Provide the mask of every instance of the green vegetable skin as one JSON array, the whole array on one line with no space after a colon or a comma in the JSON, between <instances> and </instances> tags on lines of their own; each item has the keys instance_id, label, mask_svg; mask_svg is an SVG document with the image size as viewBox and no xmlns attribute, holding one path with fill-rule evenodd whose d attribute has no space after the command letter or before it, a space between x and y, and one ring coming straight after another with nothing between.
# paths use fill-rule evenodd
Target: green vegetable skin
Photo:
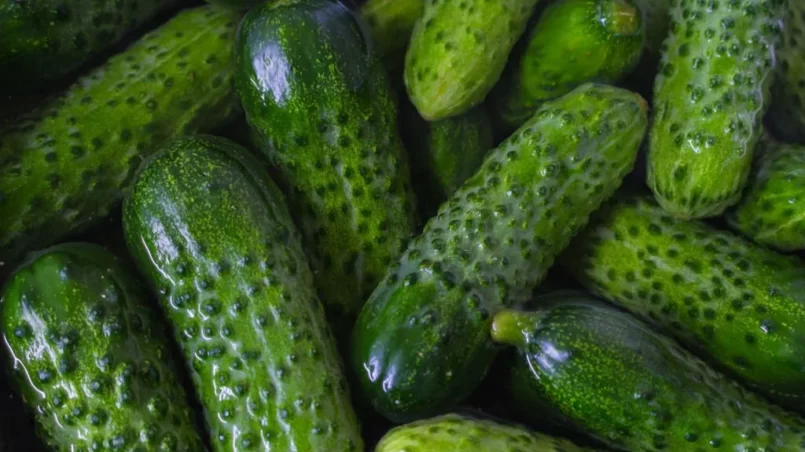
<instances>
[{"instance_id":1,"label":"green vegetable skin","mask_svg":"<svg viewBox=\"0 0 805 452\"><path fill-rule=\"evenodd\" d=\"M411 35L417 20L421 17L424 7L425 0L369 0L360 8L360 14L370 28L376 52L381 55L387 68L393 70L403 66L405 55Z\"/></svg>"},{"instance_id":2,"label":"green vegetable skin","mask_svg":"<svg viewBox=\"0 0 805 452\"><path fill-rule=\"evenodd\" d=\"M783 18L783 0L735 0L715 2L687 0L678 0L671 7L672 32L664 44L660 70L655 83L654 114L648 153L648 184L663 207L674 216L685 219L717 216L738 200L751 166L753 150L762 132L761 122L770 101L769 89L773 78L776 45L779 41L779 26Z\"/></svg>"},{"instance_id":3,"label":"green vegetable skin","mask_svg":"<svg viewBox=\"0 0 805 452\"><path fill-rule=\"evenodd\" d=\"M518 306L526 301L559 252L586 222L589 214L614 192L631 168L647 125L645 102L635 94L618 88L586 84L560 99L545 104L528 123L489 154L481 167L442 208L394 266L364 307L353 331L353 370L358 374L363 394L383 416L395 421L404 421L443 412L468 395L483 378L497 350L488 338L490 316L506 306Z\"/></svg>"},{"instance_id":4,"label":"green vegetable skin","mask_svg":"<svg viewBox=\"0 0 805 452\"><path fill-rule=\"evenodd\" d=\"M544 434L531 432L523 427L501 424L490 420L478 419L457 414L449 414L415 422L395 428L384 436L376 448L374 452L426 452L441 451L462 452L580 452L585 450L566 440L552 437Z\"/></svg>"},{"instance_id":5,"label":"green vegetable skin","mask_svg":"<svg viewBox=\"0 0 805 452\"><path fill-rule=\"evenodd\" d=\"M652 320L682 342L772 395L800 400L805 393L805 358L800 349L805 337L805 268L798 260L782 256L726 232L717 231L699 223L674 220L649 197L629 196L609 205L591 221L591 226L574 240L561 261L590 290L643 317Z\"/></svg>"},{"instance_id":6,"label":"green vegetable skin","mask_svg":"<svg viewBox=\"0 0 805 452\"><path fill-rule=\"evenodd\" d=\"M72 0L68 2L61 0L0 0L0 29L3 35L0 41L0 67L5 68L0 73L0 92L11 92L18 89L20 84L25 85L34 82L56 80L77 69L84 63L116 44L128 33L144 25L147 21L179 4L178 0Z\"/></svg>"},{"instance_id":7,"label":"green vegetable skin","mask_svg":"<svg viewBox=\"0 0 805 452\"><path fill-rule=\"evenodd\" d=\"M124 208L124 228L129 249L159 297L189 363L198 396L204 407L216 451L250 450L363 451L359 427L349 399L349 392L335 344L314 290L313 278L282 194L246 150L222 138L200 136L177 139L145 165Z\"/></svg>"},{"instance_id":8,"label":"green vegetable skin","mask_svg":"<svg viewBox=\"0 0 805 452\"><path fill-rule=\"evenodd\" d=\"M290 188L289 203L302 232L321 298L339 337L346 334L360 308L392 261L398 257L414 227L414 210L406 156L398 133L397 106L387 75L379 60L369 52L370 44L354 14L342 5L326 0L309 0L259 6L251 10L241 24L236 47L236 80L248 121L263 137L263 151L278 168Z\"/></svg>"},{"instance_id":9,"label":"green vegetable skin","mask_svg":"<svg viewBox=\"0 0 805 452\"><path fill-rule=\"evenodd\" d=\"M805 143L805 3L795 0L788 0L787 5L788 10L784 15L783 35L780 43L780 47L776 55L780 62L778 76L774 86L770 117L776 132L787 141Z\"/></svg>"},{"instance_id":10,"label":"green vegetable skin","mask_svg":"<svg viewBox=\"0 0 805 452\"><path fill-rule=\"evenodd\" d=\"M612 83L632 70L640 60L643 48L642 14L631 0L560 0L545 9L529 36L526 48L500 82L495 101L500 118L510 128L517 128L528 119L539 105L546 101L563 95L582 83L593 80Z\"/></svg>"},{"instance_id":11,"label":"green vegetable skin","mask_svg":"<svg viewBox=\"0 0 805 452\"><path fill-rule=\"evenodd\" d=\"M433 121L457 115L482 102L501 76L510 53L515 43L522 34L538 0L500 0L496 1L467 0L463 1L426 1L423 15L414 28L405 61L404 80L409 97L424 119Z\"/></svg>"},{"instance_id":12,"label":"green vegetable skin","mask_svg":"<svg viewBox=\"0 0 805 452\"><path fill-rule=\"evenodd\" d=\"M711 450L740 451L792 451L805 449L805 421L772 405L712 370L703 362L669 339L655 332L629 314L595 301L585 294L570 294L552 300L548 296L542 309L532 313L505 311L495 316L491 334L496 341L520 347L520 357L517 366L529 374L532 389L581 429L615 447L633 451L688 451Z\"/></svg>"},{"instance_id":13,"label":"green vegetable skin","mask_svg":"<svg viewBox=\"0 0 805 452\"><path fill-rule=\"evenodd\" d=\"M47 245L83 228L108 214L130 187L135 172L143 159L172 137L184 133L212 128L225 121L237 107L237 97L232 87L231 46L238 15L209 6L180 12L176 17L76 83L69 91L30 120L26 119L0 132L0 219L0 259L8 268L26 250Z\"/></svg>"},{"instance_id":14,"label":"green vegetable skin","mask_svg":"<svg viewBox=\"0 0 805 452\"><path fill-rule=\"evenodd\" d=\"M71 243L56 246L38 253L18 269L7 283L2 295L2 328L10 363L14 363L13 379L26 402L36 416L49 446L54 450L162 450L196 452L205 448L194 422L186 393L176 376L180 368L174 365L169 337L157 313L147 302L139 284L117 258L95 244Z\"/></svg>"}]
</instances>

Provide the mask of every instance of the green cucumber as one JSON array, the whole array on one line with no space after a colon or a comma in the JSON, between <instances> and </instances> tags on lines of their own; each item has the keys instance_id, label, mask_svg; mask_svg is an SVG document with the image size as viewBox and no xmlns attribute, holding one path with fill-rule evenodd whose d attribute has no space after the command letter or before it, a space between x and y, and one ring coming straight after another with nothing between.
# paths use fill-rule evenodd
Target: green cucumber
<instances>
[{"instance_id":1,"label":"green cucumber","mask_svg":"<svg viewBox=\"0 0 805 452\"><path fill-rule=\"evenodd\" d=\"M805 400L805 355L799 351L805 340L805 265L796 259L783 256L729 233L713 229L704 224L673 219L649 197L633 195L623 197L600 211L587 230L576 238L562 259L566 268L573 272L584 286L625 309L654 322L681 342L770 395L795 401Z\"/></svg>"},{"instance_id":2,"label":"green cucumber","mask_svg":"<svg viewBox=\"0 0 805 452\"><path fill-rule=\"evenodd\" d=\"M660 69L655 83L654 114L649 146L647 182L662 206L675 217L688 219L716 216L738 201L751 167L753 150L763 130L761 122L769 104L770 88L775 69L775 51L780 35L779 24L783 21L784 0L732 0L719 2L679 0L670 7L671 33L664 43Z\"/></svg>"},{"instance_id":3,"label":"green cucumber","mask_svg":"<svg viewBox=\"0 0 805 452\"><path fill-rule=\"evenodd\" d=\"M438 451L469 452L580 452L586 450L567 440L529 431L523 427L503 424L494 421L455 414L448 414L415 422L394 428L385 435L376 447L375 452L429 452Z\"/></svg>"},{"instance_id":4,"label":"green cucumber","mask_svg":"<svg viewBox=\"0 0 805 452\"><path fill-rule=\"evenodd\" d=\"M518 371L529 375L530 391L548 403L578 428L616 448L633 451L695 451L714 450L737 451L792 451L805 449L805 421L773 405L708 367L706 363L629 314L600 302L583 293L566 293L543 298L537 311L531 312L504 311L495 316L492 326L492 337L498 342L516 346L519 350Z\"/></svg>"},{"instance_id":5,"label":"green cucumber","mask_svg":"<svg viewBox=\"0 0 805 452\"><path fill-rule=\"evenodd\" d=\"M792 142L805 143L805 3L797 0L788 0L787 5L788 10L785 15L782 37L779 50L776 55L779 60L779 70L773 90L773 99L770 109L770 118L776 132L784 139Z\"/></svg>"},{"instance_id":6,"label":"green cucumber","mask_svg":"<svg viewBox=\"0 0 805 452\"><path fill-rule=\"evenodd\" d=\"M584 82L595 81L606 83L614 82L632 70L639 62L643 49L643 37L642 14L632 0L559 0L546 8L527 38L527 43L523 54L518 56L500 81L495 97L498 116L511 129L518 127L530 117L539 105L546 101L563 95Z\"/></svg>"},{"instance_id":7,"label":"green cucumber","mask_svg":"<svg viewBox=\"0 0 805 452\"><path fill-rule=\"evenodd\" d=\"M145 164L124 207L124 229L129 249L153 289L159 294L159 300L181 344L210 427L214 449L218 451L251 450L360 451L363 447L341 362L315 290L313 276L281 192L247 151L230 141L212 136L178 138Z\"/></svg>"},{"instance_id":8,"label":"green cucumber","mask_svg":"<svg viewBox=\"0 0 805 452\"><path fill-rule=\"evenodd\" d=\"M738 205L728 215L730 225L756 242L767 246L786 251L805 249L805 187L805 148L801 145L775 144L758 161L751 177L749 185Z\"/></svg>"},{"instance_id":9,"label":"green cucumber","mask_svg":"<svg viewBox=\"0 0 805 452\"><path fill-rule=\"evenodd\" d=\"M414 27L405 61L404 80L409 97L423 118L429 121L435 121L460 114L482 102L501 76L510 53L523 32L539 0L501 0L495 1L466 0L462 1L427 1L422 16Z\"/></svg>"},{"instance_id":10,"label":"green cucumber","mask_svg":"<svg viewBox=\"0 0 805 452\"><path fill-rule=\"evenodd\" d=\"M369 0L360 8L360 14L370 28L376 52L380 54L386 66L390 71L394 71L403 66L406 52L415 24L422 14L424 8L425 0Z\"/></svg>"},{"instance_id":11,"label":"green cucumber","mask_svg":"<svg viewBox=\"0 0 805 452\"><path fill-rule=\"evenodd\" d=\"M60 451L89 450L154 450L195 452L206 449L196 426L188 397L177 375L181 367L174 364L172 343L157 311L150 306L140 285L120 260L97 245L82 243L57 245L38 253L16 270L4 287L2 297L2 323L3 337L14 366L13 381L36 417L45 440L52 449Z\"/></svg>"},{"instance_id":12,"label":"green cucumber","mask_svg":"<svg viewBox=\"0 0 805 452\"><path fill-rule=\"evenodd\" d=\"M303 235L321 299L339 336L345 335L366 298L372 291L390 263L399 256L414 227L414 209L406 157L398 130L396 98L383 66L370 50L370 41L356 15L341 4L325 0L291 0L274 5L267 4L251 9L241 24L235 51L237 85L249 123L261 136L262 150L278 169L289 188L289 203Z\"/></svg>"},{"instance_id":13,"label":"green cucumber","mask_svg":"<svg viewBox=\"0 0 805 452\"><path fill-rule=\"evenodd\" d=\"M646 104L638 95L613 87L585 84L562 98L547 103L518 131L489 153L480 169L446 202L387 275L362 310L353 332L353 371L358 375L363 395L380 414L394 421L404 421L442 413L467 396L483 378L497 350L489 339L488 330L492 315L501 309L525 303L558 254L604 200L614 192L632 166L647 126Z\"/></svg>"},{"instance_id":14,"label":"green cucumber","mask_svg":"<svg viewBox=\"0 0 805 452\"><path fill-rule=\"evenodd\" d=\"M125 51L77 82L70 90L34 116L0 131L0 219L0 261L9 266L27 250L48 245L84 228L108 214L130 187L135 172L143 159L172 137L185 133L212 128L225 121L237 107L237 96L232 86L231 45L238 18L237 14L210 7L202 7L182 12L159 29L147 35Z\"/></svg>"},{"instance_id":15,"label":"green cucumber","mask_svg":"<svg viewBox=\"0 0 805 452\"><path fill-rule=\"evenodd\" d=\"M0 92L11 92L19 89L19 85L29 85L45 81L55 81L77 69L92 58L102 53L122 40L127 34L141 27L161 13L181 4L178 0L28 0L0 0L0 29L3 35L0 45L0 67L5 68L0 73Z\"/></svg>"}]
</instances>

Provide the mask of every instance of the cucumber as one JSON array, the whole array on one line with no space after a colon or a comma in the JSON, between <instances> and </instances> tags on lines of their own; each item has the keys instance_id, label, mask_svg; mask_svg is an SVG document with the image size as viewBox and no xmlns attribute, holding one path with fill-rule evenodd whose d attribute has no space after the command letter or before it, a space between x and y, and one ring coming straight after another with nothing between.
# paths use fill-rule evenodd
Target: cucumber
<instances>
[{"instance_id":1,"label":"cucumber","mask_svg":"<svg viewBox=\"0 0 805 452\"><path fill-rule=\"evenodd\" d=\"M279 170L290 190L289 203L303 235L321 299L340 338L346 335L360 308L391 262L398 257L414 227L414 209L406 157L398 130L396 98L382 64L370 50L370 39L363 34L361 21L341 4L325 0L292 1L265 4L251 10L241 23L236 46L236 81L248 121L262 137L262 151Z\"/></svg>"},{"instance_id":2,"label":"cucumber","mask_svg":"<svg viewBox=\"0 0 805 452\"><path fill-rule=\"evenodd\" d=\"M384 436L376 447L375 452L423 452L442 451L463 452L581 452L586 450L565 439L551 437L541 433L531 432L523 427L503 424L493 421L451 413L429 419L413 422L393 429Z\"/></svg>"},{"instance_id":3,"label":"cucumber","mask_svg":"<svg viewBox=\"0 0 805 452\"><path fill-rule=\"evenodd\" d=\"M546 103L522 128L489 153L480 169L445 203L386 276L362 310L353 331L353 370L358 376L364 398L372 403L378 412L393 421L405 421L439 414L466 397L483 378L497 350L489 339L488 330L492 315L507 306L518 306L528 300L556 256L605 199L613 193L630 170L647 126L646 104L639 96L618 88L585 84L562 98Z\"/></svg>"},{"instance_id":4,"label":"cucumber","mask_svg":"<svg viewBox=\"0 0 805 452\"><path fill-rule=\"evenodd\" d=\"M784 18L783 32L779 50L776 55L779 61L779 68L776 81L773 88L773 99L770 109L769 115L775 131L779 136L787 141L805 143L805 3L795 0L789 0Z\"/></svg>"},{"instance_id":5,"label":"cucumber","mask_svg":"<svg viewBox=\"0 0 805 452\"><path fill-rule=\"evenodd\" d=\"M192 370L194 386L203 405L216 451L250 450L363 451L362 441L339 356L316 294L313 277L281 192L246 150L225 139L208 136L178 138L145 164L124 207L124 230L129 249L159 299Z\"/></svg>"},{"instance_id":6,"label":"cucumber","mask_svg":"<svg viewBox=\"0 0 805 452\"><path fill-rule=\"evenodd\" d=\"M404 74L404 80L409 97L423 118L430 122L460 114L482 102L501 76L510 53L519 37L524 33L527 23L539 0L501 0L497 1L466 0L462 1L426 1L423 15L414 28L406 55Z\"/></svg>"},{"instance_id":7,"label":"cucumber","mask_svg":"<svg viewBox=\"0 0 805 452\"><path fill-rule=\"evenodd\" d=\"M518 368L530 375L531 390L553 406L580 429L616 448L633 451L689 451L718 450L741 451L803 450L805 446L805 421L774 406L708 367L705 363L669 339L651 330L649 326L630 315L579 293L545 297L539 310L532 312L503 311L495 316L492 326L492 337L498 342L516 346L519 350Z\"/></svg>"},{"instance_id":8,"label":"cucumber","mask_svg":"<svg viewBox=\"0 0 805 452\"><path fill-rule=\"evenodd\" d=\"M6 68L0 74L0 92L9 93L18 90L20 85L30 85L46 81L56 81L77 69L92 58L111 48L131 32L141 27L161 13L172 9L182 3L177 0L73 0L68 2L63 0L0 0L0 28L4 37L0 41L0 67Z\"/></svg>"},{"instance_id":9,"label":"cucumber","mask_svg":"<svg viewBox=\"0 0 805 452\"><path fill-rule=\"evenodd\" d=\"M718 216L738 200L750 170L754 148L762 132L762 119L768 107L775 64L775 51L780 35L779 25L783 19L783 0L734 0L718 2L680 0L673 3L670 10L671 32L664 44L659 73L655 81L654 114L649 144L647 182L662 206L673 216L686 219Z\"/></svg>"},{"instance_id":10,"label":"cucumber","mask_svg":"<svg viewBox=\"0 0 805 452\"><path fill-rule=\"evenodd\" d=\"M369 26L375 47L376 52L381 55L387 68L390 72L395 71L403 66L406 52L415 24L422 15L425 1L421 0L369 0L360 8L360 15Z\"/></svg>"},{"instance_id":11,"label":"cucumber","mask_svg":"<svg viewBox=\"0 0 805 452\"><path fill-rule=\"evenodd\" d=\"M130 187L135 172L144 158L174 135L213 128L230 116L238 107L237 96L232 86L231 44L239 15L210 7L201 7L180 13L170 21L74 84L70 90L34 116L0 131L0 259L10 268L23 252L33 248L46 246L86 227L109 213Z\"/></svg>"},{"instance_id":12,"label":"cucumber","mask_svg":"<svg viewBox=\"0 0 805 452\"><path fill-rule=\"evenodd\" d=\"M763 157L759 158L742 199L734 210L730 211L728 217L731 226L757 243L785 251L805 249L805 218L801 217L805 209L805 147L800 145L774 144Z\"/></svg>"},{"instance_id":13,"label":"cucumber","mask_svg":"<svg viewBox=\"0 0 805 452\"><path fill-rule=\"evenodd\" d=\"M14 363L13 382L36 417L41 431L50 448L60 451L91 450L162 450L195 452L205 449L188 401L188 397L177 376L181 367L174 364L172 342L157 313L147 301L139 283L121 261L98 246L86 243L71 243L55 246L38 253L16 270L7 283L2 293L2 329L10 363Z\"/></svg>"},{"instance_id":14,"label":"cucumber","mask_svg":"<svg viewBox=\"0 0 805 452\"><path fill-rule=\"evenodd\" d=\"M504 75L495 94L495 101L498 114L503 123L511 129L518 127L530 117L539 105L546 101L563 95L582 83L595 80L605 83L614 82L632 70L639 62L643 49L643 37L642 14L632 0L561 0L551 4L544 10L536 24L529 34L524 52L515 59L511 67Z\"/></svg>"},{"instance_id":15,"label":"cucumber","mask_svg":"<svg viewBox=\"0 0 805 452\"><path fill-rule=\"evenodd\" d=\"M805 338L805 266L799 260L783 256L746 241L730 233L716 230L700 223L675 220L650 198L631 194L606 207L592 220L589 228L575 239L561 260L585 287L618 305L658 325L681 342L770 395L802 402L805 391L805 356L799 350Z\"/></svg>"}]
</instances>

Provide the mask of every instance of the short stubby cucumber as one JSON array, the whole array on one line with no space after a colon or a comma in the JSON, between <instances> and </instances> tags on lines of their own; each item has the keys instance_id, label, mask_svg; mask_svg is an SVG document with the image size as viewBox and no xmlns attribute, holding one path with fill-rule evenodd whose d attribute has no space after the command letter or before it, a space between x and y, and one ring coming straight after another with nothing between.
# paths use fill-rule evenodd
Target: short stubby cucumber
<instances>
[{"instance_id":1,"label":"short stubby cucumber","mask_svg":"<svg viewBox=\"0 0 805 452\"><path fill-rule=\"evenodd\" d=\"M67 243L37 253L11 275L2 292L2 332L14 369L12 375L15 385L36 417L44 439L54 451L109 450L133 451L148 450L197 452L206 449L197 428L186 393L177 375L182 367L175 364L171 338L158 313L147 300L139 282L132 276L133 270L99 246L86 243Z\"/></svg>"},{"instance_id":2,"label":"short stubby cucumber","mask_svg":"<svg viewBox=\"0 0 805 452\"><path fill-rule=\"evenodd\" d=\"M730 211L728 217L731 226L758 243L781 250L788 251L805 249L805 172L805 146L776 143L758 160L742 199L734 210Z\"/></svg>"},{"instance_id":3,"label":"short stubby cucumber","mask_svg":"<svg viewBox=\"0 0 805 452\"><path fill-rule=\"evenodd\" d=\"M378 443L375 452L429 452L440 451L463 452L581 452L586 450L565 439L556 438L540 433L532 432L523 427L503 424L494 421L452 413L428 419L414 422L392 429Z\"/></svg>"},{"instance_id":4,"label":"short stubby cucumber","mask_svg":"<svg viewBox=\"0 0 805 452\"><path fill-rule=\"evenodd\" d=\"M647 182L662 206L675 217L688 219L718 216L738 200L751 167L753 150L762 132L762 120L770 102L770 87L775 71L775 48L779 41L783 12L783 0L735 0L714 2L687 0L677 0L670 8L672 26L668 39L664 42L659 72L655 82L652 127L649 140Z\"/></svg>"},{"instance_id":5,"label":"short stubby cucumber","mask_svg":"<svg viewBox=\"0 0 805 452\"><path fill-rule=\"evenodd\" d=\"M631 451L693 451L714 450L737 451L792 451L805 449L805 421L773 405L708 367L706 363L631 315L598 301L583 293L564 293L541 300L542 307L532 312L503 311L495 317L492 326L492 337L499 342L517 346L519 350L518 370L530 375L531 389L578 428L616 448Z\"/></svg>"},{"instance_id":6,"label":"short stubby cucumber","mask_svg":"<svg viewBox=\"0 0 805 452\"><path fill-rule=\"evenodd\" d=\"M382 57L387 68L391 71L395 71L403 66L406 52L412 32L417 21L421 16L424 9L425 0L369 0L360 8L360 14L370 28L376 52Z\"/></svg>"},{"instance_id":7,"label":"short stubby cucumber","mask_svg":"<svg viewBox=\"0 0 805 452\"><path fill-rule=\"evenodd\" d=\"M0 73L0 93L12 93L22 85L29 85L45 81L55 81L77 69L89 60L113 46L128 34L140 27L159 14L181 4L178 0L47 0L0 0L0 29L3 35L0 45L0 67L5 68Z\"/></svg>"},{"instance_id":8,"label":"short stubby cucumber","mask_svg":"<svg viewBox=\"0 0 805 452\"><path fill-rule=\"evenodd\" d=\"M643 51L643 37L642 14L632 0L561 0L550 5L544 10L527 38L527 44L523 54L516 57L498 85L499 89L495 93L495 101L498 114L505 125L513 129L518 127L529 118L541 103L565 94L584 82L595 81L607 83L614 82L632 70L638 63Z\"/></svg>"},{"instance_id":9,"label":"short stubby cucumber","mask_svg":"<svg viewBox=\"0 0 805 452\"><path fill-rule=\"evenodd\" d=\"M404 79L409 97L425 120L433 121L457 115L482 102L501 76L512 48L525 30L527 22L534 11L539 0L500 0L496 1L467 0L463 1L426 1L423 15L414 27L405 60Z\"/></svg>"},{"instance_id":10,"label":"short stubby cucumber","mask_svg":"<svg viewBox=\"0 0 805 452\"><path fill-rule=\"evenodd\" d=\"M355 14L339 3L323 0L293 1L258 6L249 12L241 24L236 45L236 81L248 121L262 137L262 150L279 170L289 189L289 203L303 235L320 296L338 336L346 335L363 303L382 277L389 264L398 258L414 228L414 210L407 159L398 130L396 97L381 62L371 51L371 38L364 34L364 26Z\"/></svg>"},{"instance_id":11,"label":"short stubby cucumber","mask_svg":"<svg viewBox=\"0 0 805 452\"><path fill-rule=\"evenodd\" d=\"M393 421L404 421L442 413L467 396L480 383L497 351L488 337L491 316L501 309L525 303L558 254L604 200L611 196L631 168L647 127L647 105L638 95L618 88L586 84L561 98L544 104L530 121L488 154L480 169L445 203L386 276L362 310L353 332L353 370L358 376L364 398L372 403L377 411Z\"/></svg>"},{"instance_id":12,"label":"short stubby cucumber","mask_svg":"<svg viewBox=\"0 0 805 452\"><path fill-rule=\"evenodd\" d=\"M212 136L195 136L176 140L146 162L124 207L124 229L128 246L138 265L159 298L191 369L193 381L210 427L215 451L263 450L298 451L359 451L364 449L340 359L316 293L312 274L281 192L247 151L230 141Z\"/></svg>"},{"instance_id":13,"label":"short stubby cucumber","mask_svg":"<svg viewBox=\"0 0 805 452\"><path fill-rule=\"evenodd\" d=\"M805 336L805 265L797 259L783 256L729 233L713 229L701 223L674 219L648 196L632 194L620 198L597 213L587 230L577 237L562 258L565 267L575 274L584 286L620 306L656 323L683 343L771 395L801 401L805 395L805 356L801 351Z\"/></svg>"},{"instance_id":14,"label":"short stubby cucumber","mask_svg":"<svg viewBox=\"0 0 805 452\"><path fill-rule=\"evenodd\" d=\"M789 0L787 4L788 10L784 16L783 33L777 57L779 61L779 72L773 88L773 101L770 108L770 118L775 131L781 138L792 142L805 143L805 2L794 0Z\"/></svg>"},{"instance_id":15,"label":"short stubby cucumber","mask_svg":"<svg viewBox=\"0 0 805 452\"><path fill-rule=\"evenodd\" d=\"M238 107L231 64L231 45L239 15L210 7L201 7L182 12L167 23L80 80L65 94L34 116L0 131L0 219L0 259L8 268L26 250L51 244L105 216L118 204L131 184L135 172L143 159L172 137L184 133L213 128L230 116Z\"/></svg>"}]
</instances>

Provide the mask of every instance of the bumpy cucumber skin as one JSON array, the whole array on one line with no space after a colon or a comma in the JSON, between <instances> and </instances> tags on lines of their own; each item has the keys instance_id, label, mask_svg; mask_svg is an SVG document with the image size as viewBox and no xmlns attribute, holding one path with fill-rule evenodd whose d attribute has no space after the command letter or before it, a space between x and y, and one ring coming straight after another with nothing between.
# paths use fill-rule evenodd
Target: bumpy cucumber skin
<instances>
[{"instance_id":1,"label":"bumpy cucumber skin","mask_svg":"<svg viewBox=\"0 0 805 452\"><path fill-rule=\"evenodd\" d=\"M670 22L669 10L672 0L634 0L634 2L640 9L643 14L644 46L650 55L659 55L663 43L668 35Z\"/></svg>"},{"instance_id":2,"label":"bumpy cucumber skin","mask_svg":"<svg viewBox=\"0 0 805 452\"><path fill-rule=\"evenodd\" d=\"M328 451L358 451L363 449L359 426L352 407L342 365L315 290L312 274L282 194L246 150L227 140L208 136L179 138L150 160L144 167L124 208L124 230L130 251L156 292L181 344L210 427L214 449L221 451L258 449Z\"/></svg>"},{"instance_id":3,"label":"bumpy cucumber skin","mask_svg":"<svg viewBox=\"0 0 805 452\"><path fill-rule=\"evenodd\" d=\"M370 28L376 52L381 55L387 68L391 71L395 71L403 66L406 52L414 26L423 13L425 0L369 0L360 8L360 14Z\"/></svg>"},{"instance_id":4,"label":"bumpy cucumber skin","mask_svg":"<svg viewBox=\"0 0 805 452\"><path fill-rule=\"evenodd\" d=\"M375 452L425 452L442 451L463 452L579 452L586 450L565 439L555 438L544 434L531 432L523 427L501 424L493 421L454 414L447 414L441 416L414 422L394 428L384 436L376 447Z\"/></svg>"},{"instance_id":5,"label":"bumpy cucumber skin","mask_svg":"<svg viewBox=\"0 0 805 452\"><path fill-rule=\"evenodd\" d=\"M768 151L757 163L741 201L728 215L730 225L757 243L785 251L805 249L805 219L802 214L805 210L805 147L796 145L778 144Z\"/></svg>"},{"instance_id":6,"label":"bumpy cucumber skin","mask_svg":"<svg viewBox=\"0 0 805 452\"><path fill-rule=\"evenodd\" d=\"M762 120L770 102L770 85L774 78L775 48L779 42L784 0L735 0L716 2L692 0L674 0L670 10L671 20L670 35L664 43L659 72L655 82L654 115L647 157L647 182L662 206L675 217L688 219L716 216L738 201L751 167L753 150L762 132Z\"/></svg>"},{"instance_id":7,"label":"bumpy cucumber skin","mask_svg":"<svg viewBox=\"0 0 805 452\"><path fill-rule=\"evenodd\" d=\"M574 240L561 260L584 286L620 306L660 325L667 333L771 395L796 401L803 399L805 383L805 358L800 350L805 337L805 266L797 259L782 256L727 232L719 231L700 223L675 220L649 197L629 194L605 207L591 221L591 226Z\"/></svg>"},{"instance_id":8,"label":"bumpy cucumber skin","mask_svg":"<svg viewBox=\"0 0 805 452\"><path fill-rule=\"evenodd\" d=\"M786 3L788 9L784 16L783 32L777 57L779 61L779 70L773 90L773 100L770 110L770 117L775 131L782 139L792 142L805 143L805 3L795 0L790 0Z\"/></svg>"},{"instance_id":9,"label":"bumpy cucumber skin","mask_svg":"<svg viewBox=\"0 0 805 452\"><path fill-rule=\"evenodd\" d=\"M326 0L269 4L253 8L241 23L236 46L236 80L248 121L263 137L262 150L279 170L290 189L289 203L302 232L321 298L339 337L351 326L363 303L382 277L388 266L401 252L414 227L414 210L407 159L398 130L396 99L383 66L370 50L370 39L353 13L340 4Z\"/></svg>"},{"instance_id":10,"label":"bumpy cucumber skin","mask_svg":"<svg viewBox=\"0 0 805 452\"><path fill-rule=\"evenodd\" d=\"M26 250L51 244L107 215L131 186L135 172L143 159L172 137L185 133L213 128L230 116L237 108L237 96L232 85L231 50L238 14L210 7L202 7L179 13L176 17L76 83L68 92L36 115L0 132L0 219L0 258L8 267Z\"/></svg>"},{"instance_id":11,"label":"bumpy cucumber skin","mask_svg":"<svg viewBox=\"0 0 805 452\"><path fill-rule=\"evenodd\" d=\"M595 81L606 83L614 82L632 70L639 62L643 49L642 13L631 0L561 0L545 8L527 39L528 43L523 53L506 73L500 82L495 101L500 119L511 129L518 127L527 120L541 103L565 94L584 82Z\"/></svg>"},{"instance_id":12,"label":"bumpy cucumber skin","mask_svg":"<svg viewBox=\"0 0 805 452\"><path fill-rule=\"evenodd\" d=\"M57 245L41 252L16 270L4 288L2 299L2 317L3 337L14 366L13 379L24 400L35 414L46 442L55 450L153 450L194 452L206 449L194 421L186 393L176 376L180 368L174 364L170 337L156 310L150 306L138 282L117 258L96 245L83 243Z\"/></svg>"},{"instance_id":13,"label":"bumpy cucumber skin","mask_svg":"<svg viewBox=\"0 0 805 452\"><path fill-rule=\"evenodd\" d=\"M530 121L488 155L480 169L440 209L389 272L364 307L353 331L353 368L361 384L364 398L370 401L378 412L393 421L405 421L441 413L468 395L482 379L497 351L487 336L491 316L506 306L518 306L527 300L557 254L586 222L589 214L614 192L631 168L647 126L645 102L635 94L617 88L587 84L561 98L545 104Z\"/></svg>"},{"instance_id":14,"label":"bumpy cucumber skin","mask_svg":"<svg viewBox=\"0 0 805 452\"><path fill-rule=\"evenodd\" d=\"M482 102L501 76L512 48L525 30L526 25L539 0L500 0L491 2L480 0L452 1L437 1L431 0L426 2L423 15L414 28L406 55L404 80L409 97L423 118L433 121L460 114Z\"/></svg>"},{"instance_id":15,"label":"bumpy cucumber skin","mask_svg":"<svg viewBox=\"0 0 805 452\"><path fill-rule=\"evenodd\" d=\"M519 346L520 356L517 366L530 375L531 387L576 426L614 447L630 451L767 450L792 451L805 449L805 421L775 406L710 368L700 359L629 314L597 301L582 293L574 297L562 296L552 304L549 298L540 310L528 313L503 311L495 317L492 334L497 340Z\"/></svg>"},{"instance_id":16,"label":"bumpy cucumber skin","mask_svg":"<svg viewBox=\"0 0 805 452\"><path fill-rule=\"evenodd\" d=\"M75 70L94 56L117 43L129 32L140 27L161 12L166 11L179 4L179 0L72 0L68 2L60 0L1 0L0 5L0 28L4 36L0 43L0 67L5 68L0 73L0 91L11 93L20 86L42 81L55 80Z\"/></svg>"}]
</instances>

